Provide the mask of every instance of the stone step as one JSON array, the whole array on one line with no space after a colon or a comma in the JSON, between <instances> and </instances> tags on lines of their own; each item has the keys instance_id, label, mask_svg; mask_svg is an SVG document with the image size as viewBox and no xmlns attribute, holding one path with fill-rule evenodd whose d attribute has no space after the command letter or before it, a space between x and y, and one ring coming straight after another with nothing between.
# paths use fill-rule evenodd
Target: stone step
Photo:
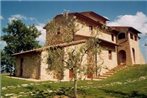
<instances>
[{"instance_id":1,"label":"stone step","mask_svg":"<svg viewBox=\"0 0 147 98\"><path fill-rule=\"evenodd\" d=\"M102 75L106 75L104 74L108 75L112 75L116 72L107 72Z\"/></svg>"},{"instance_id":2,"label":"stone step","mask_svg":"<svg viewBox=\"0 0 147 98\"><path fill-rule=\"evenodd\" d=\"M105 79L108 77L99 77L96 79L102 79L100 80Z\"/></svg>"},{"instance_id":3,"label":"stone step","mask_svg":"<svg viewBox=\"0 0 147 98\"><path fill-rule=\"evenodd\" d=\"M108 71L105 73L115 73L115 71Z\"/></svg>"},{"instance_id":4,"label":"stone step","mask_svg":"<svg viewBox=\"0 0 147 98\"><path fill-rule=\"evenodd\" d=\"M102 75L113 75L115 73L105 73Z\"/></svg>"},{"instance_id":5,"label":"stone step","mask_svg":"<svg viewBox=\"0 0 147 98\"><path fill-rule=\"evenodd\" d=\"M113 72L117 71L112 69L107 72Z\"/></svg>"},{"instance_id":6,"label":"stone step","mask_svg":"<svg viewBox=\"0 0 147 98\"><path fill-rule=\"evenodd\" d=\"M110 77L112 75L103 74L105 75L102 75L102 77ZM100 76L100 77L101 77L101 76Z\"/></svg>"},{"instance_id":7,"label":"stone step","mask_svg":"<svg viewBox=\"0 0 147 98\"><path fill-rule=\"evenodd\" d=\"M102 75L99 76L95 79L101 79L99 80L105 79L109 77L115 73L123 69L124 68L126 67L123 66L118 66L108 71Z\"/></svg>"}]
</instances>

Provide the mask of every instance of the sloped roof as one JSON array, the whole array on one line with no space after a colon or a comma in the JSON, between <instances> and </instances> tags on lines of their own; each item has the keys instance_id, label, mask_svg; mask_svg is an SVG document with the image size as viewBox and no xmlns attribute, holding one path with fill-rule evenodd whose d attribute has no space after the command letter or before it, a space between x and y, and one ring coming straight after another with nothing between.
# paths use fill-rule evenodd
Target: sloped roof
<instances>
[{"instance_id":1,"label":"sloped roof","mask_svg":"<svg viewBox=\"0 0 147 98\"><path fill-rule=\"evenodd\" d=\"M103 43L107 43L111 45L118 46L118 44L108 41L107 41L103 39L98 38L102 43L105 42ZM84 39L91 38L91 36L88 36L76 34L76 36L80 36L86 38Z\"/></svg>"},{"instance_id":2,"label":"sloped roof","mask_svg":"<svg viewBox=\"0 0 147 98\"><path fill-rule=\"evenodd\" d=\"M59 44L46 46L44 47L31 50L25 51L18 53L13 54L13 56L15 56L28 53L34 52L38 52L49 49L49 48L56 47L65 47L78 44L86 42L86 40L77 40L79 41L74 41L67 43L61 43Z\"/></svg>"},{"instance_id":3,"label":"sloped roof","mask_svg":"<svg viewBox=\"0 0 147 98\"><path fill-rule=\"evenodd\" d=\"M85 38L85 39L74 41L67 43L61 43L59 44L46 46L44 47L31 50L25 51L18 53L13 54L13 56L15 56L29 53L34 52L40 52L44 50L46 50L50 48L57 47L65 47L78 44L83 43L85 43L87 39L87 38L91 38L92 37L81 35L75 35L77 36L81 36ZM117 44L115 43L110 42L102 39L98 39L103 43L107 43L111 45L117 46Z\"/></svg>"},{"instance_id":4,"label":"sloped roof","mask_svg":"<svg viewBox=\"0 0 147 98\"><path fill-rule=\"evenodd\" d=\"M126 29L134 31L137 33L141 33L141 32L134 28L130 26L108 26L111 28L115 30L119 31L119 27L120 28ZM133 31L133 33L134 33L134 32Z\"/></svg>"},{"instance_id":5,"label":"sloped roof","mask_svg":"<svg viewBox=\"0 0 147 98\"><path fill-rule=\"evenodd\" d=\"M85 12L80 12L80 14L85 15L88 13L88 14L92 14L98 17L99 18L100 18L106 21L109 21L109 19L107 19L107 18L96 13L92 11L87 11Z\"/></svg>"},{"instance_id":6,"label":"sloped roof","mask_svg":"<svg viewBox=\"0 0 147 98\"><path fill-rule=\"evenodd\" d=\"M87 21L88 20L96 24L102 24L98 21L96 21L86 15L87 13L92 14L99 18L103 19L105 21L110 21L108 19L92 11L87 11L85 12L77 12L67 13L70 15L76 15L74 16L80 17L86 20ZM55 18L62 16L62 14L58 14L60 15L56 15ZM48 23L44 26L44 30L48 24Z\"/></svg>"}]
</instances>

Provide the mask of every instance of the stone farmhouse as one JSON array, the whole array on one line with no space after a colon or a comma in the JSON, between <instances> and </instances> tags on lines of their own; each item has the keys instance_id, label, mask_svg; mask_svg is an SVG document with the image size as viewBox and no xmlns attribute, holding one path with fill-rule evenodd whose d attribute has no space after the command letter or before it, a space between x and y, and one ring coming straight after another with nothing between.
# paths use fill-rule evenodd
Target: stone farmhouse
<instances>
[{"instance_id":1,"label":"stone farmhouse","mask_svg":"<svg viewBox=\"0 0 147 98\"><path fill-rule=\"evenodd\" d=\"M91 11L86 11L88 12L79 12L71 13L69 14L77 17L79 26L83 27L73 35L74 39L70 42L69 43L65 43L61 41L56 42L52 44L51 44L54 40L55 39L61 39L57 36L61 33L55 33L52 37L52 40L48 40L49 36L50 37L47 27L49 25L47 25L43 28L46 29L46 42L45 46L41 48L25 51L24 51L20 53L15 53L14 55L16 58L16 73L15 71L16 76L20 77L37 79L42 80L57 80L58 78L53 75L53 73L46 70L48 67L47 61L48 51L49 48L59 46L63 48L64 53L66 53L71 48L75 47L79 47L84 44L85 44L85 40L86 40L91 37L91 32L94 28L92 27L96 26L100 27L104 26L111 29L110 31L101 29L100 32L101 34L97 37L99 38L101 47L105 47L103 48L102 49L102 53L100 54L103 59L103 64L100 66L103 66L101 70L100 74L103 74L109 70L110 70L118 66L132 65L135 64L141 64L145 63L142 55L139 48L139 38L138 34L142 33L141 32L132 27L124 26L106 26L106 22L110 20L96 13ZM64 78L63 76L62 80L70 80L71 78L71 70L65 69L63 73L64 73ZM84 58L86 60L82 63L86 65L90 59L91 61L90 55L86 54ZM92 77L97 78L93 75L90 75L87 73L86 75L82 75L83 80L84 79L88 79ZM61 15L58 15L53 18L57 19L60 19ZM92 59L96 59L100 62L99 58L94 58Z\"/></svg>"}]
</instances>

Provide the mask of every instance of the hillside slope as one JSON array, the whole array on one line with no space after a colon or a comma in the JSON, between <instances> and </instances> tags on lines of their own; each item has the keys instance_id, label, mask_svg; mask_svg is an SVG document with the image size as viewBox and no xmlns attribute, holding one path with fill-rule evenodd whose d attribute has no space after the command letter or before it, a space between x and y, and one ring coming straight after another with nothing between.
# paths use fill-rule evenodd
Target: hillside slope
<instances>
[{"instance_id":1,"label":"hillside slope","mask_svg":"<svg viewBox=\"0 0 147 98\"><path fill-rule=\"evenodd\" d=\"M145 65L141 65L129 66L119 71L106 79L100 81L88 80L89 81L85 80L79 81L78 80L79 98L84 98L85 95L86 97L87 98L147 98L147 64ZM36 91L37 90L42 97L39 98L45 98L42 93L44 93L44 91L55 91L55 92L62 88L66 88L71 87L73 86L71 82L53 82L49 81L43 82L30 82L12 78L7 76L2 76L2 96L8 98L11 96L18 96L15 98L30 98L34 96L32 93L34 92L38 94ZM84 94L83 92L84 90Z\"/></svg>"}]
</instances>

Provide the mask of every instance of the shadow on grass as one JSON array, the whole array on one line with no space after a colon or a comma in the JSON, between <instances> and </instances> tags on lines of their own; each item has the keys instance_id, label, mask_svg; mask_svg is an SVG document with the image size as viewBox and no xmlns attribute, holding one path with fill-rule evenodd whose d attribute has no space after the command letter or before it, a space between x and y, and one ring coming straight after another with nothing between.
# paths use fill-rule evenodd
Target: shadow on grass
<instances>
[{"instance_id":1,"label":"shadow on grass","mask_svg":"<svg viewBox=\"0 0 147 98\"><path fill-rule=\"evenodd\" d=\"M104 91L106 94L117 97L122 98L147 98L147 95L142 93L140 93L137 91L131 91L130 93L126 93L119 91L110 90L104 89L98 89Z\"/></svg>"}]
</instances>

